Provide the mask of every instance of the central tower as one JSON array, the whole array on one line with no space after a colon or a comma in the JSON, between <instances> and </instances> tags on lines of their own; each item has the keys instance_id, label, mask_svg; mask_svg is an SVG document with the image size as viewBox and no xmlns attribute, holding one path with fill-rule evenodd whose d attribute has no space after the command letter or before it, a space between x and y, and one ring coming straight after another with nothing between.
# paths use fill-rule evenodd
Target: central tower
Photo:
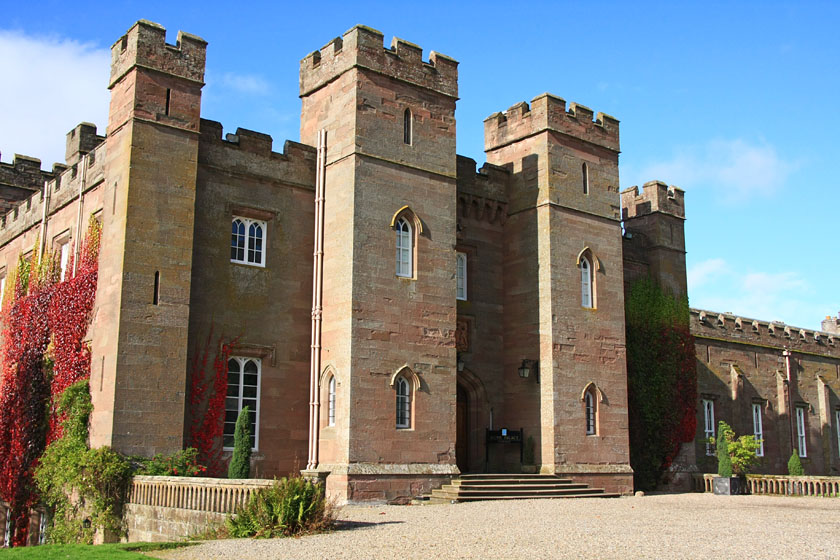
<instances>
[{"instance_id":1,"label":"central tower","mask_svg":"<svg viewBox=\"0 0 840 560\"><path fill-rule=\"evenodd\" d=\"M456 197L455 106L457 98L457 61L433 52L425 63L419 46L394 38L390 49L384 48L382 33L359 25L302 60L299 82L302 101L301 142L316 146L319 131L326 130L323 277L323 309L320 390L319 470L328 472L327 491L340 500L393 500L429 491L457 472L455 464L456 351L454 341L456 318L455 271Z\"/></svg>"}]
</instances>

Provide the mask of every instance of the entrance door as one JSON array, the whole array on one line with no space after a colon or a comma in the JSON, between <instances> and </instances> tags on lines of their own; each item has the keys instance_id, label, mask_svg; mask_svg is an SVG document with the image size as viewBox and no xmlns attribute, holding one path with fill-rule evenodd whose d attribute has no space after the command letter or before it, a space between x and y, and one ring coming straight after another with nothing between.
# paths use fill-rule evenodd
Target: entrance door
<instances>
[{"instance_id":1,"label":"entrance door","mask_svg":"<svg viewBox=\"0 0 840 560\"><path fill-rule=\"evenodd\" d=\"M469 411L468 395L464 388L459 384L457 388L456 419L456 463L462 473L469 471L469 458L468 454L469 444L469 427L468 423Z\"/></svg>"}]
</instances>

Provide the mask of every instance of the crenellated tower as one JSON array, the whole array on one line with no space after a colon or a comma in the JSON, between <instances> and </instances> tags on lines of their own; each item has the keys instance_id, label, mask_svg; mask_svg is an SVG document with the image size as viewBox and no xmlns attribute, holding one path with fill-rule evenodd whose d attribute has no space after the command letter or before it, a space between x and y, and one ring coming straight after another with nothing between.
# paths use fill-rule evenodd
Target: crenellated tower
<instances>
[{"instance_id":1,"label":"crenellated tower","mask_svg":"<svg viewBox=\"0 0 840 560\"><path fill-rule=\"evenodd\" d=\"M325 192L321 373L322 395L334 377L337 412L332 426L323 413L319 442L319 470L329 473L327 491L341 500L392 500L430 489L458 471L455 465L456 320L455 275L456 190L455 105L457 98L457 62L433 51L425 62L419 46L396 38L385 49L381 32L358 25L301 61L300 92L302 100L301 141L316 146L319 131L326 130ZM395 416L397 400L406 408Z\"/></svg>"},{"instance_id":2,"label":"crenellated tower","mask_svg":"<svg viewBox=\"0 0 840 560\"><path fill-rule=\"evenodd\" d=\"M620 491L633 489L628 444L622 255L618 191L619 121L581 105L544 93L528 103L519 103L484 120L487 162L510 169L508 220L505 225L505 367L507 402L502 425L521 426L537 440L536 461L544 472L571 475L582 481ZM520 364L535 366L538 361L538 381L524 382L516 377ZM592 425L587 423L588 403L593 407Z\"/></svg>"},{"instance_id":3,"label":"crenellated tower","mask_svg":"<svg viewBox=\"0 0 840 560\"><path fill-rule=\"evenodd\" d=\"M111 98L107 136L102 240L93 332L91 386L94 409L91 421L91 445L109 445L123 453L149 455L180 450L183 444L187 357L187 341L201 93L204 74L206 42L200 38L180 31L175 44L167 44L165 28L142 19L113 45L110 82Z\"/></svg>"},{"instance_id":4,"label":"crenellated tower","mask_svg":"<svg viewBox=\"0 0 840 560\"><path fill-rule=\"evenodd\" d=\"M627 264L626 278L627 286L641 275L649 274L676 297L687 295L686 259L684 226L685 214L684 190L659 181L646 182L641 193L636 185L621 192L622 215L625 231L625 260Z\"/></svg>"}]
</instances>

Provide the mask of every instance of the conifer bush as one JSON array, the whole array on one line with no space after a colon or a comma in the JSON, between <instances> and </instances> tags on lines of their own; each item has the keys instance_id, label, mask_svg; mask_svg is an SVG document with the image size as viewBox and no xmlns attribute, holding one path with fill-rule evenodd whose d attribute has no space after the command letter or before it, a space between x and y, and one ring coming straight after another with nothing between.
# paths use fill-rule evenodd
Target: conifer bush
<instances>
[{"instance_id":1,"label":"conifer bush","mask_svg":"<svg viewBox=\"0 0 840 560\"><path fill-rule=\"evenodd\" d=\"M328 529L333 521L333 512L324 495L323 488L299 476L277 479L272 486L257 491L251 498L250 502L227 521L227 528L231 537L238 538L254 537L259 538L270 538L310 533Z\"/></svg>"},{"instance_id":2,"label":"conifer bush","mask_svg":"<svg viewBox=\"0 0 840 560\"><path fill-rule=\"evenodd\" d=\"M251 440L249 426L249 416L250 412L249 407L245 406L240 412L237 418L234 434L234 448L233 453L228 470L228 478L235 479L249 478L250 470Z\"/></svg>"},{"instance_id":3,"label":"conifer bush","mask_svg":"<svg viewBox=\"0 0 840 560\"><path fill-rule=\"evenodd\" d=\"M718 435L716 439L716 449L718 461L718 476L727 478L732 477L733 472L729 449L727 433L732 431L724 421L720 421L718 428Z\"/></svg>"},{"instance_id":4,"label":"conifer bush","mask_svg":"<svg viewBox=\"0 0 840 560\"><path fill-rule=\"evenodd\" d=\"M788 474L791 476L804 476L804 469L797 451L794 450L788 462Z\"/></svg>"}]
</instances>

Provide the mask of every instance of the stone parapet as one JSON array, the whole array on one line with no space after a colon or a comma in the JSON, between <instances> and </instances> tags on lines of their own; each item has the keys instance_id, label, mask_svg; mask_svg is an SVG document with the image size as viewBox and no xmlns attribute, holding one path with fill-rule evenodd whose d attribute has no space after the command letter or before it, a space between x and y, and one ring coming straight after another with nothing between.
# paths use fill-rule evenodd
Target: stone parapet
<instances>
[{"instance_id":1,"label":"stone parapet","mask_svg":"<svg viewBox=\"0 0 840 560\"><path fill-rule=\"evenodd\" d=\"M457 99L457 61L434 51L430 53L428 62L422 61L422 48L414 44L394 37L389 50L383 46L383 33L368 27L357 25L318 50L310 54L300 62L300 95L305 96L320 88L353 67L365 68Z\"/></svg>"},{"instance_id":2,"label":"stone parapet","mask_svg":"<svg viewBox=\"0 0 840 560\"><path fill-rule=\"evenodd\" d=\"M494 113L484 120L485 140L485 151L489 151L517 141L545 130L557 132L594 144L615 152L620 151L619 134L619 121L613 117L601 112L595 114L590 108L571 102L567 111L565 99L546 93L533 98L530 105L524 101L511 106L507 111Z\"/></svg>"},{"instance_id":3,"label":"stone parapet","mask_svg":"<svg viewBox=\"0 0 840 560\"><path fill-rule=\"evenodd\" d=\"M621 192L622 219L636 218L656 212L668 214L680 218L685 219L684 191L678 187L668 185L661 181L648 181L644 185L640 195L638 186L631 187Z\"/></svg>"}]
</instances>

